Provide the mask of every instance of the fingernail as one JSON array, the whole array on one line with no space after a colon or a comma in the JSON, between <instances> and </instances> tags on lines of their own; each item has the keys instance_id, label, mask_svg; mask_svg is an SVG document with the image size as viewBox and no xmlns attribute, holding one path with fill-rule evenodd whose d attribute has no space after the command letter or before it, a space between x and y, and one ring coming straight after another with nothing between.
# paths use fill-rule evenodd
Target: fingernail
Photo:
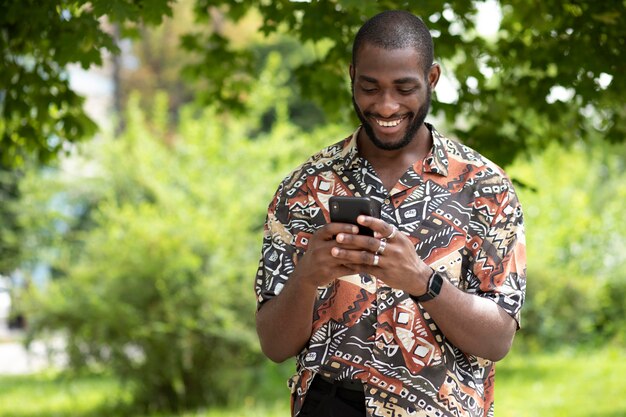
<instances>
[{"instance_id":1,"label":"fingernail","mask_svg":"<svg viewBox=\"0 0 626 417\"><path fill-rule=\"evenodd\" d=\"M340 233L340 234L337 235L336 240L339 242L343 242L344 240L344 235Z\"/></svg>"}]
</instances>

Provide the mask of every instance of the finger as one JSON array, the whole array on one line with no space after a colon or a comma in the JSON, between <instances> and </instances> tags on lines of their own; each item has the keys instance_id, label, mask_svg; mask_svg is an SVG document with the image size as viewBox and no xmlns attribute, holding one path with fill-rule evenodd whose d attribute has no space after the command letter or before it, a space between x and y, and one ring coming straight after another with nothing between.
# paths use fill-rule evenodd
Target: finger
<instances>
[{"instance_id":1,"label":"finger","mask_svg":"<svg viewBox=\"0 0 626 417\"><path fill-rule=\"evenodd\" d=\"M380 219L369 216L361 215L357 218L357 222L362 225L368 227L379 234L379 235L383 236L385 235L385 231L389 230L393 226Z\"/></svg>"},{"instance_id":2,"label":"finger","mask_svg":"<svg viewBox=\"0 0 626 417\"><path fill-rule=\"evenodd\" d=\"M357 218L357 222L372 229L375 233L375 237L380 238L387 238L393 234L394 234L395 226L377 218L362 215Z\"/></svg>"},{"instance_id":3,"label":"finger","mask_svg":"<svg viewBox=\"0 0 626 417\"><path fill-rule=\"evenodd\" d=\"M372 266L380 266L381 262L381 258L380 256L368 251L356 250L351 250L338 247L331 248L331 255L336 258L341 260L345 264L365 265Z\"/></svg>"},{"instance_id":4,"label":"finger","mask_svg":"<svg viewBox=\"0 0 626 417\"><path fill-rule=\"evenodd\" d=\"M375 252L379 249L381 244L379 239L371 237L360 235L341 233L337 235L336 239L339 244L341 244L341 247L347 249L364 249L371 252Z\"/></svg>"},{"instance_id":5,"label":"finger","mask_svg":"<svg viewBox=\"0 0 626 417\"><path fill-rule=\"evenodd\" d=\"M358 226L346 223L329 223L324 226L317 232L326 240L332 240L336 236L341 233L346 234L358 234Z\"/></svg>"}]
</instances>

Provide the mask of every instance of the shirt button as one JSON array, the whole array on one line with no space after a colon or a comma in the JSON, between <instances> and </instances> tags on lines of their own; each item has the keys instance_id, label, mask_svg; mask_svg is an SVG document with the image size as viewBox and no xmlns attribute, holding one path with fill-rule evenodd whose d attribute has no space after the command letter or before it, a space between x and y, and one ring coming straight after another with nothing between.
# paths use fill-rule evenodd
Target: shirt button
<instances>
[{"instance_id":1,"label":"shirt button","mask_svg":"<svg viewBox=\"0 0 626 417\"><path fill-rule=\"evenodd\" d=\"M384 201L385 204L388 205L391 203L389 198L386 198Z\"/></svg>"}]
</instances>

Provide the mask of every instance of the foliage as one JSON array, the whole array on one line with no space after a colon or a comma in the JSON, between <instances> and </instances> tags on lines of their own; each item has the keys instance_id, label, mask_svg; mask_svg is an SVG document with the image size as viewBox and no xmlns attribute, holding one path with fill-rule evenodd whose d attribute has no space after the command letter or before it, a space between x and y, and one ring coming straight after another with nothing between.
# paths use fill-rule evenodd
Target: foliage
<instances>
[{"instance_id":1,"label":"foliage","mask_svg":"<svg viewBox=\"0 0 626 417\"><path fill-rule=\"evenodd\" d=\"M0 275L7 275L15 270L19 263L21 248L19 240L20 232L20 227L17 221L15 212L10 205L18 198L18 183L21 177L20 172L15 172L0 168Z\"/></svg>"},{"instance_id":2,"label":"foliage","mask_svg":"<svg viewBox=\"0 0 626 417\"><path fill-rule=\"evenodd\" d=\"M163 16L170 13L169 0L148 1L144 0L47 0L43 1L27 0L4 0L0 7L0 166L11 168L22 165L27 155L32 155L42 162L47 162L70 144L94 134L96 126L85 114L82 108L83 98L75 93L68 82L67 64L77 63L86 69L93 65L101 65L103 51L116 53L118 49L110 30L106 30L101 21L106 16L109 23L122 25L142 21L154 24L159 23Z\"/></svg>"},{"instance_id":3,"label":"foliage","mask_svg":"<svg viewBox=\"0 0 626 417\"><path fill-rule=\"evenodd\" d=\"M117 60L117 87L115 93L116 116L121 119L125 114L125 106L131 94L139 94L141 107L144 111L151 111L157 94L166 93L169 99L168 104L170 118L174 120L182 106L193 101L196 91L202 90L204 82L200 80L190 81L181 76L182 69L194 61L194 56L180 48L180 37L189 31L209 32L211 28L194 23L192 0L182 0L172 4L171 16L166 16L159 25L137 24L138 37L133 37L130 42L124 42L120 56ZM119 120L121 130L123 130L124 120Z\"/></svg>"},{"instance_id":4,"label":"foliage","mask_svg":"<svg viewBox=\"0 0 626 417\"><path fill-rule=\"evenodd\" d=\"M494 44L473 43L454 73L461 82L460 111L476 120L462 137L471 138L470 145L489 143L489 153L502 164L512 160L514 154L527 149L542 149L554 142L569 144L576 143L581 139L591 141L599 131L605 140L622 142L626 136L626 127L622 122L626 112L626 108L618 97L626 90L626 84L619 74L624 70L626 37L624 5L622 1L600 2L589 0L572 2L552 1L537 2L532 6L525 0L501 0L503 18L497 40Z\"/></svg>"},{"instance_id":5,"label":"foliage","mask_svg":"<svg viewBox=\"0 0 626 417\"><path fill-rule=\"evenodd\" d=\"M262 17L261 31L266 34L289 33L305 44L313 44L320 50L316 60L300 64L294 70L303 92L324 106L329 116L345 116L351 114L347 70L351 55L351 42L356 31L366 18L386 9L408 9L425 18L434 35L436 54L451 78L456 78L458 98L452 103L433 102L434 111L443 110L448 120L457 123L456 135L504 166L530 146L544 147L553 141L569 143L589 136L579 121L593 116L597 122L596 128L612 141L624 141L625 127L622 122L626 109L621 98L626 88L626 84L620 75L623 69L626 30L623 2L600 2L589 0L566 3L556 0L542 2L535 7L529 7L527 0L500 0L503 17L496 39L486 39L478 34L477 7L483 1L455 0L444 3L403 1L360 2L346 0L308 2L244 0L235 3L223 0L197 0L196 5L197 16L209 19L214 6L231 18L238 21L251 9L257 9ZM232 60L216 74L214 67L203 64L197 74L211 81L211 97L218 97L226 91L232 95L245 91L246 75L250 75L246 62L254 57L245 55L246 50L233 50L223 37L212 33L211 38L186 45L209 56L218 56L222 61L234 54L243 62ZM572 92L570 101L550 95L561 90ZM235 87L223 82L223 77L230 81L237 80Z\"/></svg>"},{"instance_id":6,"label":"foliage","mask_svg":"<svg viewBox=\"0 0 626 417\"><path fill-rule=\"evenodd\" d=\"M218 104L213 91L210 87L212 78L198 75L203 71L222 71L225 64L213 69L222 58L215 54L203 58L201 53L192 53L180 47L185 45L200 48L201 38L211 36L216 31L226 38L230 44L247 48L255 58L254 67L250 70L255 76L262 71L268 55L273 52L279 52L283 58L282 63L289 70L290 80L284 86L289 89L288 100L289 119L306 129L313 128L324 121L322 110L309 100L304 100L292 71L302 63L314 61L317 52L312 45L302 45L292 37L281 35L265 37L257 30L262 18L253 10L236 23L228 20L214 9L209 23L194 21L193 0L183 0L173 5L172 17L165 18L160 26L153 27L141 25L139 29L141 36L133 40L121 61L119 72L119 111L122 111L130 93L136 91L140 94L141 109L150 110L156 94L162 91L168 94L170 118L173 126L181 106L196 101L212 105ZM262 131L270 127L276 116L271 108L263 117ZM247 89L243 94L246 101L251 97ZM226 106L222 106L222 110L233 111Z\"/></svg>"},{"instance_id":7,"label":"foliage","mask_svg":"<svg viewBox=\"0 0 626 417\"><path fill-rule=\"evenodd\" d=\"M520 160L508 170L512 176L523 179L529 185L518 190L525 212L528 254L528 287L527 301L522 314L522 335L538 347L585 342L606 342L615 338L625 341L626 322L624 312L624 298L626 292L626 260L623 255L626 248L626 226L623 220L623 202L626 198L626 177L623 170L626 153L624 145L609 145L598 140L592 145L580 145L567 149L553 144L543 153L528 160Z\"/></svg>"},{"instance_id":8,"label":"foliage","mask_svg":"<svg viewBox=\"0 0 626 417\"><path fill-rule=\"evenodd\" d=\"M207 109L198 114L191 107L182 112L176 137L166 138L167 102L162 96L149 122L138 109L137 98L131 103L127 131L116 140L99 140L86 147L81 161L64 160L65 171L48 177L36 174L23 181L22 222L37 236L51 236L44 240L33 238L35 248L47 248L50 260L61 275L44 290L34 293L29 310L31 338L60 333L67 342L66 351L73 369L103 366L133 389L135 402L149 409L178 409L232 400L234 385L246 390L247 367L258 362L260 354L253 326L255 303L251 280L258 264L259 244L266 206L278 181L296 164L323 143L341 138L347 132L332 126L305 134L287 120L284 84L286 77L277 54L270 57L267 69L260 76L247 117L236 118ZM258 133L260 117L272 105L278 118L268 133ZM73 213L85 213L89 220L76 224Z\"/></svg>"},{"instance_id":9,"label":"foliage","mask_svg":"<svg viewBox=\"0 0 626 417\"><path fill-rule=\"evenodd\" d=\"M434 112L441 111L458 126L454 134L504 166L531 146L544 147L553 142L571 143L589 137L581 121L590 118L594 119L594 128L612 141L624 141L626 108L621 98L626 90L623 77L626 28L623 2L586 0L565 3L559 0L544 1L532 6L524 0L502 0L498 1L503 17L498 34L489 40L480 35L476 10L486 1L452 0L447 2L391 0L376 2L337 0L321 2L245 0L235 2L223 0L194 0L194 14L200 27L181 35L181 46L194 53L195 60L183 72L199 81L198 96L211 105L219 104L228 109L244 109L262 57L255 42L241 42L241 30L228 31L228 22L242 22L251 15L257 16L259 32L266 35L286 35L315 50L314 58L296 64L293 71L301 92L323 105L328 116L339 121L352 116L347 75L351 42L356 30L367 17L386 9L409 9L427 21L435 38L437 59L443 63L446 74L454 80L457 97L450 102L433 102ZM111 0L47 0L43 2L4 1L0 13L1 55L0 78L7 85L0 96L2 143L2 163L11 166L19 163L25 153L35 153L45 161L67 145L94 131L80 107L82 100L69 88L65 68L68 63L77 62L84 67L101 63L102 50L116 52L117 48L98 20L104 17L110 22L123 24L121 37L140 22L159 23L164 16L172 13L171 1Z\"/></svg>"}]
</instances>

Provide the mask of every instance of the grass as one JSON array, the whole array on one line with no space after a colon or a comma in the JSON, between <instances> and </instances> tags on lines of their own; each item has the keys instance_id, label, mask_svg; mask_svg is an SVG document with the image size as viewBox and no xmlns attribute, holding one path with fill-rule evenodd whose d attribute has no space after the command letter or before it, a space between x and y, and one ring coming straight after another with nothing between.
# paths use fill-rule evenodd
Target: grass
<instances>
[{"instance_id":1,"label":"grass","mask_svg":"<svg viewBox=\"0 0 626 417\"><path fill-rule=\"evenodd\" d=\"M521 354L514 352L501 363L496 373L496 403L495 416L500 417L533 417L538 416L561 417L626 417L626 350L613 347L598 351L578 350L563 350L555 354Z\"/></svg>"},{"instance_id":2,"label":"grass","mask_svg":"<svg viewBox=\"0 0 626 417\"><path fill-rule=\"evenodd\" d=\"M606 348L598 351L576 350L563 350L556 353L530 354L514 351L498 365L496 380L496 417L590 417L611 417L626 416L626 349ZM94 375L68 379L63 374L43 373L29 376L0 376L0 416L13 417L109 417L122 415L115 406L116 401L128 401L128 395L112 378L104 375ZM268 384L260 390L268 399L263 401L253 395L246 396L240 403L230 408L212 408L176 415L176 417L283 417L289 415L289 395L283 378L287 371L284 367L275 371ZM150 417L174 417L174 414L152 415ZM136 414L131 417L147 417Z\"/></svg>"},{"instance_id":3,"label":"grass","mask_svg":"<svg viewBox=\"0 0 626 417\"><path fill-rule=\"evenodd\" d=\"M101 410L114 405L110 398L121 398L118 388L112 379L99 376L86 376L75 379L66 379L61 374L47 373L24 376L5 376L0 378L0 415L5 416L34 417L91 416L95 410Z\"/></svg>"},{"instance_id":4,"label":"grass","mask_svg":"<svg viewBox=\"0 0 626 417\"><path fill-rule=\"evenodd\" d=\"M41 374L24 376L0 376L0 416L5 417L141 417L149 417L142 414L129 414L119 405L127 401L128 397L113 378L103 375L92 375L69 379L65 378L62 374L49 372ZM289 416L288 392L285 388L284 392L286 396L282 399L263 402L258 401L251 397L247 397L239 404L230 408L219 408L200 410L178 414L167 413L163 414L150 414L150 417L281 417Z\"/></svg>"}]
</instances>

